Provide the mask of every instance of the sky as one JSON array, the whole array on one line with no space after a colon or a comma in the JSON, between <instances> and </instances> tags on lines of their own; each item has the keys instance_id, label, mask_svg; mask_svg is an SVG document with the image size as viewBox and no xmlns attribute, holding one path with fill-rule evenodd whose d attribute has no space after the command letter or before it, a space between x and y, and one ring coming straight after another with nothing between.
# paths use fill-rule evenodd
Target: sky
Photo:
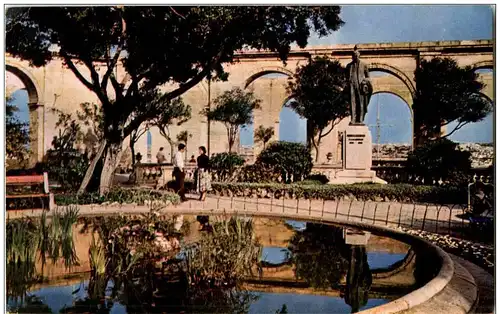
<instances>
[{"instance_id":1,"label":"sky","mask_svg":"<svg viewBox=\"0 0 500 314\"><path fill-rule=\"evenodd\" d=\"M345 23L338 31L324 38L319 38L315 35L311 36L308 45L324 45L393 42L493 39L493 11L490 5L344 5L341 11L341 17ZM407 105L397 97L389 94L377 94L372 97L365 122L370 127L374 144L377 140L377 107L379 107L380 143L410 143L411 137L410 117ZM493 115L481 122L469 125L454 134L451 139L460 142L493 142ZM280 115L279 139L283 140L303 142L305 138L305 121L299 119L294 112L285 107ZM24 121L28 121L27 102L27 95L25 91L17 91L15 103L20 107L19 117ZM253 141L253 127L249 126L240 135L242 145L251 145Z\"/></svg>"}]
</instances>

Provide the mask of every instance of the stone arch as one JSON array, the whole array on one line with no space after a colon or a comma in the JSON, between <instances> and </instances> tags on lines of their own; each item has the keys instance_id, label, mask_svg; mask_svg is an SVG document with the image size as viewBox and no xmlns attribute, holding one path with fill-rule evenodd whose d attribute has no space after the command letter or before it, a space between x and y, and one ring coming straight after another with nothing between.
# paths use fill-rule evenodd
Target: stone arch
<instances>
[{"instance_id":1,"label":"stone arch","mask_svg":"<svg viewBox=\"0 0 500 314\"><path fill-rule=\"evenodd\" d=\"M471 65L474 70L487 69L493 69L493 61L491 60L487 60L483 61L477 62Z\"/></svg>"},{"instance_id":2,"label":"stone arch","mask_svg":"<svg viewBox=\"0 0 500 314\"><path fill-rule=\"evenodd\" d=\"M40 91L35 79L28 71L17 65L13 65L6 60L6 71L11 73L18 77L24 85L27 91L28 95L29 105L34 105L39 104L40 99L39 95L40 95L39 91Z\"/></svg>"},{"instance_id":3,"label":"stone arch","mask_svg":"<svg viewBox=\"0 0 500 314\"><path fill-rule=\"evenodd\" d=\"M416 88L415 87L414 83L404 72L400 70L395 67L385 64L381 63L372 63L368 65L369 69L370 72L381 71L379 72L384 72L390 74L394 76L400 80L406 85L412 96L415 95Z\"/></svg>"},{"instance_id":4,"label":"stone arch","mask_svg":"<svg viewBox=\"0 0 500 314\"><path fill-rule=\"evenodd\" d=\"M285 68L277 66L266 66L268 67L263 67L256 70L250 73L250 75L245 81L243 88L245 89L254 81L260 77L269 74L277 73L279 74L283 74L289 77L292 77L294 73L291 71Z\"/></svg>"},{"instance_id":5,"label":"stone arch","mask_svg":"<svg viewBox=\"0 0 500 314\"><path fill-rule=\"evenodd\" d=\"M410 111L410 114L412 122L413 124L413 113L412 104L408 103L408 100L405 99L404 96L403 96L396 92L388 90L382 89L373 92L372 97L376 95L377 94L383 94L381 93L391 94L398 97L400 99L407 105Z\"/></svg>"},{"instance_id":6,"label":"stone arch","mask_svg":"<svg viewBox=\"0 0 500 314\"><path fill-rule=\"evenodd\" d=\"M412 107L405 98L405 97L393 91L383 89L377 91L372 94L372 97L378 94L390 94L395 96L405 103L407 106L410 112L410 124L411 122L410 129L411 133L410 134L411 142L410 140L409 144L413 150L415 132L414 129L414 115Z\"/></svg>"},{"instance_id":7,"label":"stone arch","mask_svg":"<svg viewBox=\"0 0 500 314\"><path fill-rule=\"evenodd\" d=\"M30 149L31 153L30 160L30 165L32 166L43 159L44 153L44 128L45 118L43 105L41 104L42 98L41 90L36 80L30 72L21 66L6 59L6 70L19 78L26 88L28 95L29 123Z\"/></svg>"}]
</instances>

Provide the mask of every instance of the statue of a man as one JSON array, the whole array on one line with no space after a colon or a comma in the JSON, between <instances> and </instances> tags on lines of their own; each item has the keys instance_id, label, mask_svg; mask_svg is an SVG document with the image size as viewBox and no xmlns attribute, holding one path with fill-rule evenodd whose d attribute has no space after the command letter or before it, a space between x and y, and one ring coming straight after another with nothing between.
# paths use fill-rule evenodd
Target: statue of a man
<instances>
[{"instance_id":1,"label":"statue of a man","mask_svg":"<svg viewBox=\"0 0 500 314\"><path fill-rule=\"evenodd\" d=\"M373 91L373 88L369 79L369 70L367 65L360 60L360 54L355 45L352 57L352 61L346 67L346 71L350 92L351 120L351 124L364 124L364 120L369 102Z\"/></svg>"}]
</instances>

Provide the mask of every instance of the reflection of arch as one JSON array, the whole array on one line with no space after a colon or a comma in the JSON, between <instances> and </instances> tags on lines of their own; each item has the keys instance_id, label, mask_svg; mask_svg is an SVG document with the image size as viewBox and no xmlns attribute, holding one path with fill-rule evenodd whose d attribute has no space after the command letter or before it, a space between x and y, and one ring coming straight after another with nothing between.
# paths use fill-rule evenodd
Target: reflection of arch
<instances>
[{"instance_id":1,"label":"reflection of arch","mask_svg":"<svg viewBox=\"0 0 500 314\"><path fill-rule=\"evenodd\" d=\"M405 73L394 67L386 64L378 63L372 63L368 65L369 69L370 72L379 71L391 74L401 80L407 87L412 95L412 96L415 95L415 87L413 82Z\"/></svg>"},{"instance_id":2,"label":"reflection of arch","mask_svg":"<svg viewBox=\"0 0 500 314\"><path fill-rule=\"evenodd\" d=\"M260 77L269 74L275 74L273 73L282 74L291 77L293 76L293 72L285 68L276 66L277 67L272 67L268 66L270 67L264 67L260 68L257 70L252 72L250 76L245 82L244 88L246 88L254 81Z\"/></svg>"},{"instance_id":3,"label":"reflection of arch","mask_svg":"<svg viewBox=\"0 0 500 314\"><path fill-rule=\"evenodd\" d=\"M8 62L6 59L6 71L10 72L19 78L24 85L27 91L28 95L28 105L34 105L38 104L40 99L39 96L39 90L40 90L37 86L36 81L29 72L21 68L20 66L8 64Z\"/></svg>"},{"instance_id":4,"label":"reflection of arch","mask_svg":"<svg viewBox=\"0 0 500 314\"><path fill-rule=\"evenodd\" d=\"M493 61L491 60L487 60L485 61L481 61L473 64L472 67L474 70L487 69L493 69Z\"/></svg>"}]
</instances>

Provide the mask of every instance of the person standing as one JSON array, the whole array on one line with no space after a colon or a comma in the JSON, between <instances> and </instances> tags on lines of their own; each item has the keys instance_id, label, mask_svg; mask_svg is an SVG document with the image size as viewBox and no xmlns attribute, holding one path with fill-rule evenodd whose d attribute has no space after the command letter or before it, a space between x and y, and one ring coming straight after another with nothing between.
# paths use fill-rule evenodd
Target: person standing
<instances>
[{"instance_id":1,"label":"person standing","mask_svg":"<svg viewBox=\"0 0 500 314\"><path fill-rule=\"evenodd\" d=\"M351 125L364 124L364 120L373 90L369 75L369 69L367 65L360 60L360 53L355 45L352 55L352 61L346 67L346 71L349 87L348 94L350 95L351 115Z\"/></svg>"},{"instance_id":2,"label":"person standing","mask_svg":"<svg viewBox=\"0 0 500 314\"><path fill-rule=\"evenodd\" d=\"M160 148L156 156L157 160L157 163L160 164L165 163L166 160L165 155L163 151L164 151L164 147L160 147Z\"/></svg>"},{"instance_id":3,"label":"person standing","mask_svg":"<svg viewBox=\"0 0 500 314\"><path fill-rule=\"evenodd\" d=\"M178 151L175 155L174 162L173 167L174 165L173 176L175 177L176 185L177 192L183 202L187 201L185 194L184 182L185 178L184 165L184 161L183 154L185 150L185 145L181 143L181 144L178 145Z\"/></svg>"},{"instance_id":4,"label":"person standing","mask_svg":"<svg viewBox=\"0 0 500 314\"><path fill-rule=\"evenodd\" d=\"M197 191L200 195L199 201L204 201L206 198L206 193L211 190L211 181L209 167L209 158L206 154L206 148L200 145L199 150L200 155L197 158L197 164L196 181Z\"/></svg>"}]
</instances>

